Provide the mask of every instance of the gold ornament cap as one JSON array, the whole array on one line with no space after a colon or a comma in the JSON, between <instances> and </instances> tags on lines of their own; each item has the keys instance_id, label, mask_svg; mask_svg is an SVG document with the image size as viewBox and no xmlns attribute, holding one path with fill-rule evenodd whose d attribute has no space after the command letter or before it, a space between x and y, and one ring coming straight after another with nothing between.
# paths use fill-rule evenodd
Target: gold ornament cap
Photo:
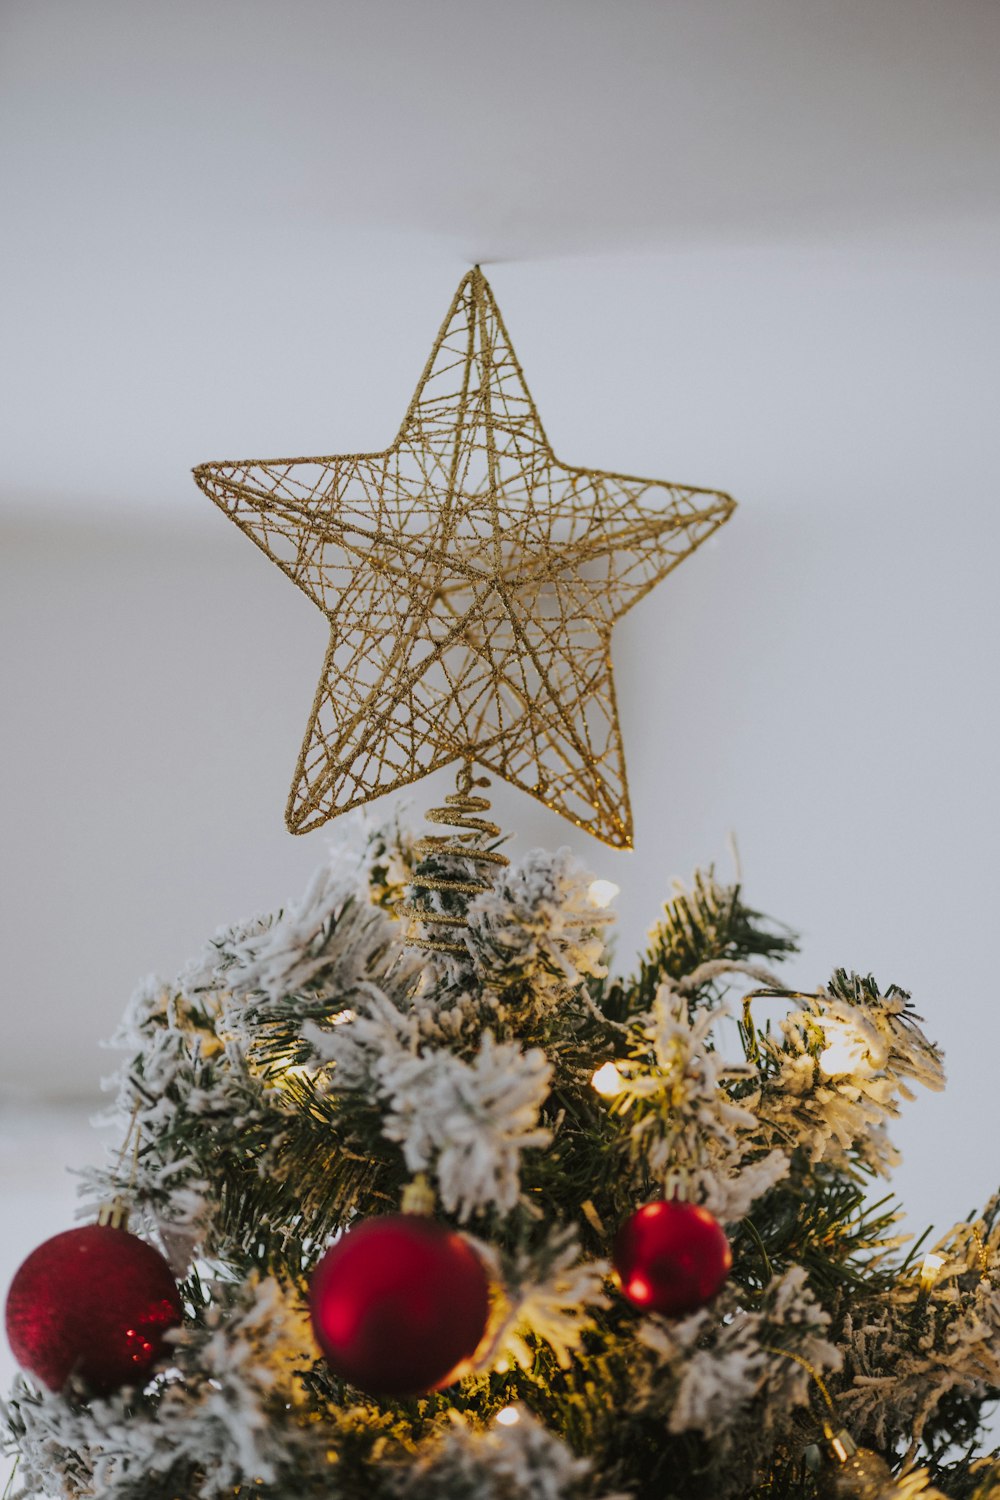
<instances>
[{"instance_id":1,"label":"gold ornament cap","mask_svg":"<svg viewBox=\"0 0 1000 1500\"><path fill-rule=\"evenodd\" d=\"M425 1216L433 1215L436 1205L436 1195L426 1175L422 1172L417 1174L411 1182L406 1185L401 1196L401 1213Z\"/></svg>"},{"instance_id":2,"label":"gold ornament cap","mask_svg":"<svg viewBox=\"0 0 1000 1500\"><path fill-rule=\"evenodd\" d=\"M831 1500L891 1500L895 1487L891 1471L886 1462L874 1451L858 1446L845 1428L828 1437L828 1444L833 1463L825 1481L824 1494Z\"/></svg>"}]
</instances>

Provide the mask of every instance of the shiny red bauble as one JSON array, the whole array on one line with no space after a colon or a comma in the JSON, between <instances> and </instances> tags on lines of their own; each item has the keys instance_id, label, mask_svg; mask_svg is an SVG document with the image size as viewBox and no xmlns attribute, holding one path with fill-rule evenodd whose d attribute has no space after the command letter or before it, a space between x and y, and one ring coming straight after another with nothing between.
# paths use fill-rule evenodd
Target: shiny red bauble
<instances>
[{"instance_id":1,"label":"shiny red bauble","mask_svg":"<svg viewBox=\"0 0 1000 1500\"><path fill-rule=\"evenodd\" d=\"M489 1312L489 1283L481 1260L465 1238L431 1218L415 1214L396 1214L364 1221L348 1230L319 1262L310 1285L310 1306L316 1338L334 1372L371 1395L414 1396L446 1385L462 1375L484 1334Z\"/></svg>"},{"instance_id":2,"label":"shiny red bauble","mask_svg":"<svg viewBox=\"0 0 1000 1500\"><path fill-rule=\"evenodd\" d=\"M60 1390L71 1375L80 1378L95 1394L107 1394L123 1386L141 1383L164 1348L165 1331L181 1322L182 1308L177 1286L165 1260L152 1246L124 1229L101 1225L92 1225L63 1232L44 1242L27 1257L13 1278L6 1303L6 1327L10 1346L18 1363L52 1390Z\"/></svg>"},{"instance_id":3,"label":"shiny red bauble","mask_svg":"<svg viewBox=\"0 0 1000 1500\"><path fill-rule=\"evenodd\" d=\"M614 1246L613 1263L624 1295L638 1309L676 1315L689 1312L705 1305L722 1288L733 1262L728 1241L718 1221L705 1209L677 1199L646 1204L630 1217L620 1229Z\"/></svg>"}]
</instances>

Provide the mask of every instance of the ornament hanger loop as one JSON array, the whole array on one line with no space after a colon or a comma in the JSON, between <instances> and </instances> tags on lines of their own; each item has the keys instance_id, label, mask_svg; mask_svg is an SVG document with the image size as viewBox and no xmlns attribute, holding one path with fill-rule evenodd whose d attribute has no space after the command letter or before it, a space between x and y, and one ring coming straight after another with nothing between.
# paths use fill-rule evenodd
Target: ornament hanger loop
<instances>
[{"instance_id":1,"label":"ornament hanger loop","mask_svg":"<svg viewBox=\"0 0 1000 1500\"><path fill-rule=\"evenodd\" d=\"M133 1107L125 1136L118 1154L115 1169L116 1176L120 1173L130 1144L132 1151L127 1190L131 1192L136 1180L141 1134L138 1125L140 1102L137 1098ZM97 1221L99 1225L128 1230L130 1207L125 1195L118 1192L101 1204L98 1211Z\"/></svg>"}]
</instances>

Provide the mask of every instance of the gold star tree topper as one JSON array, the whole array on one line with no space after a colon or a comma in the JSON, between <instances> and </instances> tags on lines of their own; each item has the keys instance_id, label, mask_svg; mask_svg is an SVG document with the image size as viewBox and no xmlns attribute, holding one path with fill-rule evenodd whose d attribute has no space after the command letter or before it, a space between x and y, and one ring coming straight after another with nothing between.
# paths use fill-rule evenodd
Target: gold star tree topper
<instances>
[{"instance_id":1,"label":"gold star tree topper","mask_svg":"<svg viewBox=\"0 0 1000 1500\"><path fill-rule=\"evenodd\" d=\"M320 607L330 624L329 646L286 809L287 826L297 834L459 759L473 760L613 846L631 847L632 823L609 643L615 622L727 519L735 502L724 493L563 464L551 449L490 287L478 266L461 281L397 436L385 452L326 457L206 463L193 470L200 488Z\"/></svg>"}]
</instances>

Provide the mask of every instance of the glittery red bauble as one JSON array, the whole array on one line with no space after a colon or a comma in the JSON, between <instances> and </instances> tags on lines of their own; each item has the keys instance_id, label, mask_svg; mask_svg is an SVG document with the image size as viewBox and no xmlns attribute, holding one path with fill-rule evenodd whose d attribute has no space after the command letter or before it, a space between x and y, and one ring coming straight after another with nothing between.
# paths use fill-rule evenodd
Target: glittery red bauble
<instances>
[{"instance_id":1,"label":"glittery red bauble","mask_svg":"<svg viewBox=\"0 0 1000 1500\"><path fill-rule=\"evenodd\" d=\"M122 1386L140 1383L161 1352L164 1332L181 1321L182 1309L176 1284L164 1258L149 1244L119 1227L92 1225L63 1232L44 1242L28 1256L15 1275L6 1302L6 1332L17 1362L53 1390L60 1390L71 1375L81 1378L96 1394L106 1394Z\"/></svg>"},{"instance_id":2,"label":"glittery red bauble","mask_svg":"<svg viewBox=\"0 0 1000 1500\"><path fill-rule=\"evenodd\" d=\"M613 1261L625 1297L641 1310L672 1314L687 1313L706 1304L723 1286L733 1262L727 1238L718 1222L706 1209L678 1200L648 1203L625 1221L616 1238Z\"/></svg>"},{"instance_id":3,"label":"glittery red bauble","mask_svg":"<svg viewBox=\"0 0 1000 1500\"><path fill-rule=\"evenodd\" d=\"M352 1228L322 1257L310 1286L310 1304L315 1335L333 1371L369 1394L392 1396L415 1395L445 1386L459 1378L482 1338L489 1313L489 1287L483 1264L465 1238L430 1218L414 1214L398 1214L366 1220Z\"/></svg>"}]
</instances>

